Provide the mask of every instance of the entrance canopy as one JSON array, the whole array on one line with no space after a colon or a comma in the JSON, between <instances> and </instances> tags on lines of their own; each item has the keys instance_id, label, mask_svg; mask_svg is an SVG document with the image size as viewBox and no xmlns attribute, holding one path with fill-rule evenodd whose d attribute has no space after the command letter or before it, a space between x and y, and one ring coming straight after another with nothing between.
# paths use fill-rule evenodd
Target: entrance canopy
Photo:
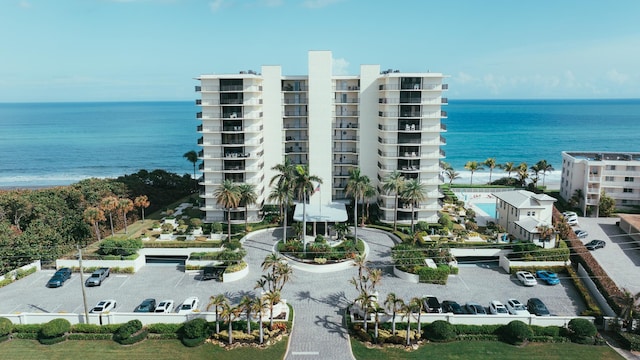
<instances>
[{"instance_id":1,"label":"entrance canopy","mask_svg":"<svg viewBox=\"0 0 640 360\"><path fill-rule=\"evenodd\" d=\"M306 204L306 222L343 222L347 221L348 217L345 204L339 203L332 203L323 205L315 204ZM301 203L297 203L295 207L294 215L293 219L297 221L303 221L303 207Z\"/></svg>"}]
</instances>

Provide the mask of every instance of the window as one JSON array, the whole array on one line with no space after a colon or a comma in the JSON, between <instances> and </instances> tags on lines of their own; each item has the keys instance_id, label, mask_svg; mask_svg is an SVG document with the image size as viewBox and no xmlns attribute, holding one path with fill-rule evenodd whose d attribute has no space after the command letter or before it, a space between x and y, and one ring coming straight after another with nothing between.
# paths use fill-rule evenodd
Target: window
<instances>
[{"instance_id":1,"label":"window","mask_svg":"<svg viewBox=\"0 0 640 360\"><path fill-rule=\"evenodd\" d=\"M627 182L634 182L634 177L625 177L624 181Z\"/></svg>"},{"instance_id":2,"label":"window","mask_svg":"<svg viewBox=\"0 0 640 360\"><path fill-rule=\"evenodd\" d=\"M608 170L616 170L616 165L607 165L606 168Z\"/></svg>"},{"instance_id":3,"label":"window","mask_svg":"<svg viewBox=\"0 0 640 360\"><path fill-rule=\"evenodd\" d=\"M532 215L530 216L536 216L536 212L534 211L532 211Z\"/></svg>"},{"instance_id":4,"label":"window","mask_svg":"<svg viewBox=\"0 0 640 360\"><path fill-rule=\"evenodd\" d=\"M634 166L628 166L626 167L627 171L635 171L636 169L636 167Z\"/></svg>"},{"instance_id":5,"label":"window","mask_svg":"<svg viewBox=\"0 0 640 360\"><path fill-rule=\"evenodd\" d=\"M531 212L529 211L527 211L527 216L531 216Z\"/></svg>"},{"instance_id":6,"label":"window","mask_svg":"<svg viewBox=\"0 0 640 360\"><path fill-rule=\"evenodd\" d=\"M612 176L606 176L605 179L605 181L609 182L613 182L614 181L614 177Z\"/></svg>"},{"instance_id":7,"label":"window","mask_svg":"<svg viewBox=\"0 0 640 360\"><path fill-rule=\"evenodd\" d=\"M623 191L625 193L633 193L633 189L631 188L624 188Z\"/></svg>"}]
</instances>

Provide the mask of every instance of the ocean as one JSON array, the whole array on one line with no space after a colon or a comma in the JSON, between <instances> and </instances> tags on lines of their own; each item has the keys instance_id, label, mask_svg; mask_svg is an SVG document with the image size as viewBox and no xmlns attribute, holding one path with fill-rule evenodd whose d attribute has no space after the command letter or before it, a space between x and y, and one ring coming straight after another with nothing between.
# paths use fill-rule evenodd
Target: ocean
<instances>
[{"instance_id":1,"label":"ocean","mask_svg":"<svg viewBox=\"0 0 640 360\"><path fill-rule=\"evenodd\" d=\"M199 150L196 113L199 109L192 100L175 102L30 103L0 103L0 187L37 187L70 184L89 177L115 177L136 172L141 169L151 170L162 169L180 174L192 174L194 168L182 155L188 151ZM469 182L469 173L463 169L467 161L483 161L493 156L501 164L511 161L515 163L526 162L530 166L544 159L557 170L545 176L548 184L558 182L562 151L609 151L640 152L640 99L626 100L451 100L443 109L449 114L442 122L447 125L445 153L447 162L463 175L456 183ZM489 175L488 169L474 173L474 183L487 182ZM500 169L494 169L493 180L505 175Z\"/></svg>"}]
</instances>

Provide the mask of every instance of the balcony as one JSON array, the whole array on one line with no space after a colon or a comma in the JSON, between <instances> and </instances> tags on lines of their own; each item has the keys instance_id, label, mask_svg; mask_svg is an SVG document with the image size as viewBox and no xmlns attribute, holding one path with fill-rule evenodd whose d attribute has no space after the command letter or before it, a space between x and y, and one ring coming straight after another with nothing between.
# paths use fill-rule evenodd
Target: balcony
<instances>
[{"instance_id":1,"label":"balcony","mask_svg":"<svg viewBox=\"0 0 640 360\"><path fill-rule=\"evenodd\" d=\"M284 114L284 116L289 117L293 117L300 116L305 117L309 114L308 113L307 111L285 111Z\"/></svg>"},{"instance_id":2,"label":"balcony","mask_svg":"<svg viewBox=\"0 0 640 360\"><path fill-rule=\"evenodd\" d=\"M336 110L334 116L337 117L354 117L359 115L359 111L347 110L343 110L341 109L340 111Z\"/></svg>"},{"instance_id":3,"label":"balcony","mask_svg":"<svg viewBox=\"0 0 640 360\"><path fill-rule=\"evenodd\" d=\"M201 90L201 86L195 86L195 92L200 92Z\"/></svg>"},{"instance_id":4,"label":"balcony","mask_svg":"<svg viewBox=\"0 0 640 360\"><path fill-rule=\"evenodd\" d=\"M332 123L333 129L357 129L359 125L357 124L359 123L355 123L343 121L337 121L339 122L334 122Z\"/></svg>"},{"instance_id":5,"label":"balcony","mask_svg":"<svg viewBox=\"0 0 640 360\"><path fill-rule=\"evenodd\" d=\"M357 148L350 148L344 147L340 147L338 148L333 148L333 153L353 153L353 154L357 153Z\"/></svg>"}]
</instances>

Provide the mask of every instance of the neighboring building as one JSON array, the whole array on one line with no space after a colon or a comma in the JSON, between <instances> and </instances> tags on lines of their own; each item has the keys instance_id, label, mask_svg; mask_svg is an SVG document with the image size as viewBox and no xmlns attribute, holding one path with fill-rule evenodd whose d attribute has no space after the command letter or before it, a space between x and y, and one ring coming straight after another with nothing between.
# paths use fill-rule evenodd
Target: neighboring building
<instances>
[{"instance_id":1,"label":"neighboring building","mask_svg":"<svg viewBox=\"0 0 640 360\"><path fill-rule=\"evenodd\" d=\"M577 205L585 215L598 215L601 192L615 200L616 207L635 206L640 205L640 153L602 152L562 152L562 173L561 177L560 194L566 201L570 201L575 195L578 200Z\"/></svg>"},{"instance_id":2,"label":"neighboring building","mask_svg":"<svg viewBox=\"0 0 640 360\"><path fill-rule=\"evenodd\" d=\"M496 214L498 224L505 228L508 233L518 239L533 241L537 246L548 247L555 247L556 234L551 237L551 241L543 243L540 239L540 228L546 226L553 228L552 221L552 216L554 204L556 199L545 194L536 194L532 192L524 190L513 190L515 191L495 192L496 202Z\"/></svg>"},{"instance_id":3,"label":"neighboring building","mask_svg":"<svg viewBox=\"0 0 640 360\"><path fill-rule=\"evenodd\" d=\"M262 66L261 73L249 71L225 75L203 75L197 78L201 84L195 88L202 95L196 102L202 109L196 116L203 121L198 130L203 136L199 139L202 179L202 210L206 212L205 222L226 221L226 212L216 203L213 193L224 180L254 184L259 195L257 204L248 208L249 221L259 221L261 208L270 193L269 180L276 174L271 168L288 158L295 164L308 165L310 173L324 179L320 191L312 196L307 211L331 214L349 201L344 191L350 170L358 168L377 186L393 171L398 170L407 178L416 178L427 187L427 200L416 205L415 220L438 221L439 197L438 187L443 181L440 172L440 159L445 158L441 147L446 142L440 134L447 130L440 122L447 115L440 108L448 102L441 94L448 88L443 82L445 76L439 73L402 73L396 70L380 71L380 65L361 65L359 75L339 76L332 73L331 51L309 51L309 74L302 76L282 75L281 66ZM383 194L378 199L384 221L393 221L394 198ZM399 206L399 221L408 223L411 219L410 208L401 202ZM244 221L244 208L232 209L231 220Z\"/></svg>"},{"instance_id":4,"label":"neighboring building","mask_svg":"<svg viewBox=\"0 0 640 360\"><path fill-rule=\"evenodd\" d=\"M616 214L620 217L619 227L629 236L636 242L640 242L640 215L634 214Z\"/></svg>"}]
</instances>

